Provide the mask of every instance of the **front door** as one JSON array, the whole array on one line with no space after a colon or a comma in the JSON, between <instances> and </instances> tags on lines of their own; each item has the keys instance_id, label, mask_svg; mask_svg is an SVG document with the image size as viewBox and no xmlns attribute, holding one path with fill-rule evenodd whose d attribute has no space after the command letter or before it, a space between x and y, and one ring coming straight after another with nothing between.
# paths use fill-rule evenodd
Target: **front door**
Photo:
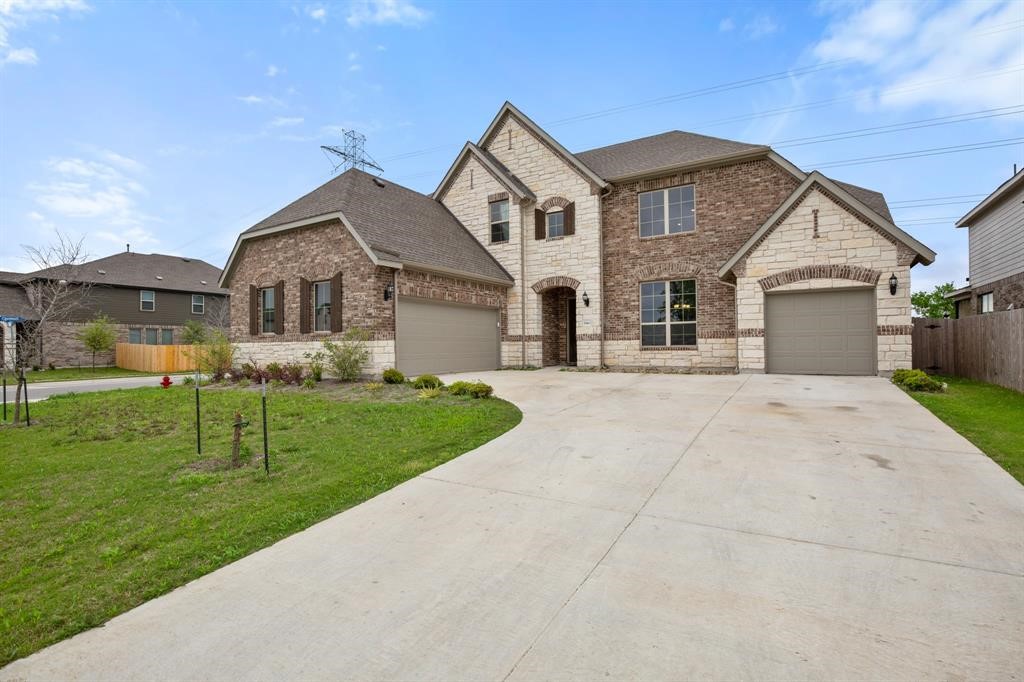
<instances>
[{"instance_id":1,"label":"front door","mask_svg":"<svg viewBox=\"0 0 1024 682\"><path fill-rule=\"evenodd\" d=\"M576 326L576 302L575 298L568 298L566 301L566 340L567 346L566 353L568 365L575 365L577 361Z\"/></svg>"}]
</instances>

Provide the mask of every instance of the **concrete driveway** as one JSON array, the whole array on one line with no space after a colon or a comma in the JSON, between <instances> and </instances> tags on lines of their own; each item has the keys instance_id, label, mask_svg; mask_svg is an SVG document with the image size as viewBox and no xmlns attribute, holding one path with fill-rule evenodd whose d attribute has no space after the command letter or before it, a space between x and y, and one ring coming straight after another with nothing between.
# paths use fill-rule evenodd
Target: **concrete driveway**
<instances>
[{"instance_id":1,"label":"concrete driveway","mask_svg":"<svg viewBox=\"0 0 1024 682\"><path fill-rule=\"evenodd\" d=\"M507 435L350 510L110 621L0 671L0 679L237 679L425 680L630 679L1022 679L1024 671L1024 488L968 443L883 379L773 376L681 376L545 372L497 372L478 375L523 409L525 421Z\"/></svg>"}]
</instances>

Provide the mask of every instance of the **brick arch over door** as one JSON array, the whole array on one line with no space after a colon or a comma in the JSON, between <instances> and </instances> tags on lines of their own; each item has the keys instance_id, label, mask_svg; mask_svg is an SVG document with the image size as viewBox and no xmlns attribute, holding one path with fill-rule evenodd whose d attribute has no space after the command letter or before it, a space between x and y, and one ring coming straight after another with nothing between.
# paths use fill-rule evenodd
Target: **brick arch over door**
<instances>
[{"instance_id":1,"label":"brick arch over door","mask_svg":"<svg viewBox=\"0 0 1024 682\"><path fill-rule=\"evenodd\" d=\"M559 287L567 287L575 290L581 285L580 281L568 276L554 276L545 278L533 284L531 288L538 294L548 289Z\"/></svg>"},{"instance_id":2,"label":"brick arch over door","mask_svg":"<svg viewBox=\"0 0 1024 682\"><path fill-rule=\"evenodd\" d=\"M571 202L563 197L555 196L544 201L539 207L540 210L545 212L554 207L564 208L573 202Z\"/></svg>"},{"instance_id":3,"label":"brick arch over door","mask_svg":"<svg viewBox=\"0 0 1024 682\"><path fill-rule=\"evenodd\" d=\"M880 271L854 265L813 265L794 268L759 279L758 282L764 291L768 291L777 287L800 281L815 279L842 279L861 282L872 285L877 285L881 275Z\"/></svg>"}]
</instances>

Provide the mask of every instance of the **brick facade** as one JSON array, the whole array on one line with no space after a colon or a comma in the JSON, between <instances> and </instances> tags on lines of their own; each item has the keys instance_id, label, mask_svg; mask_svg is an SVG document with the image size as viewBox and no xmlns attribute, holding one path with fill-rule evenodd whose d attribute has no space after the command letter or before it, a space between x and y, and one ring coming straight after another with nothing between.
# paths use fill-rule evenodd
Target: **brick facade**
<instances>
[{"instance_id":1,"label":"brick facade","mask_svg":"<svg viewBox=\"0 0 1024 682\"><path fill-rule=\"evenodd\" d=\"M1024 271L1011 276L971 288L971 296L965 301L960 303L958 310L960 318L981 313L981 296L986 293L993 293L993 312L1007 310L1011 304L1015 309L1024 308Z\"/></svg>"}]
</instances>

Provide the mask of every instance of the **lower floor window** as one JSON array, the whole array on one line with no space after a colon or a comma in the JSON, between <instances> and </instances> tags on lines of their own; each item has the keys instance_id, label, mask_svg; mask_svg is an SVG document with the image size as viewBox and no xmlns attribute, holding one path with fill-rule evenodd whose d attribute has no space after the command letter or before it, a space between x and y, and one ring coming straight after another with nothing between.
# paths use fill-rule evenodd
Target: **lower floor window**
<instances>
[{"instance_id":1,"label":"lower floor window","mask_svg":"<svg viewBox=\"0 0 1024 682\"><path fill-rule=\"evenodd\" d=\"M158 330L154 328L148 328L145 330L146 338L146 344L153 345L157 345L158 341Z\"/></svg>"},{"instance_id":2,"label":"lower floor window","mask_svg":"<svg viewBox=\"0 0 1024 682\"><path fill-rule=\"evenodd\" d=\"M261 317L261 333L275 333L275 292L274 288L264 288L260 289Z\"/></svg>"},{"instance_id":3,"label":"lower floor window","mask_svg":"<svg viewBox=\"0 0 1024 682\"><path fill-rule=\"evenodd\" d=\"M142 329L129 329L129 343L136 344L142 343Z\"/></svg>"},{"instance_id":4,"label":"lower floor window","mask_svg":"<svg viewBox=\"0 0 1024 682\"><path fill-rule=\"evenodd\" d=\"M161 344L166 345L173 345L173 329L161 329Z\"/></svg>"},{"instance_id":5,"label":"lower floor window","mask_svg":"<svg viewBox=\"0 0 1024 682\"><path fill-rule=\"evenodd\" d=\"M994 294L990 292L980 295L980 313L990 313L994 311Z\"/></svg>"},{"instance_id":6,"label":"lower floor window","mask_svg":"<svg viewBox=\"0 0 1024 682\"><path fill-rule=\"evenodd\" d=\"M696 327L697 313L696 281L692 279L641 283L641 346L678 346L697 345Z\"/></svg>"},{"instance_id":7,"label":"lower floor window","mask_svg":"<svg viewBox=\"0 0 1024 682\"><path fill-rule=\"evenodd\" d=\"M314 331L331 331L331 290L330 281L322 281L313 283L314 313Z\"/></svg>"}]
</instances>

